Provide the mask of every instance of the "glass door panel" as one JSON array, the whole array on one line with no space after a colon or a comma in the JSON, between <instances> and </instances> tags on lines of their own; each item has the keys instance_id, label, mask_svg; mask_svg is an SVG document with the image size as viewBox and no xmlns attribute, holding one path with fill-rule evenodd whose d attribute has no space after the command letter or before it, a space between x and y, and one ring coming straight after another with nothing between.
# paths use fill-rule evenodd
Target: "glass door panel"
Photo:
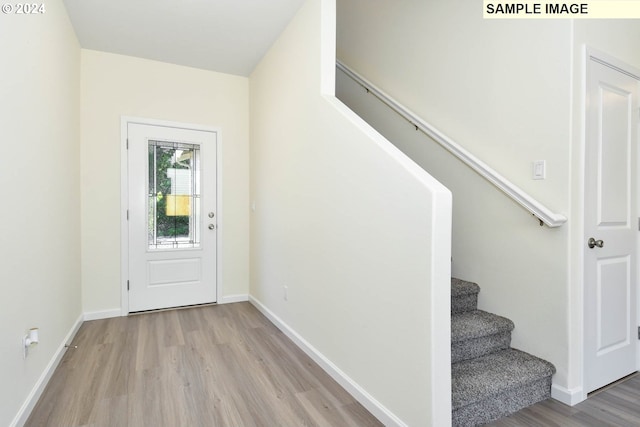
<instances>
[{"instance_id":1,"label":"glass door panel","mask_svg":"<svg viewBox=\"0 0 640 427\"><path fill-rule=\"evenodd\" d=\"M149 172L148 193L148 250L166 249L195 248L200 247L200 145L150 140L148 144L148 168Z\"/></svg>"}]
</instances>

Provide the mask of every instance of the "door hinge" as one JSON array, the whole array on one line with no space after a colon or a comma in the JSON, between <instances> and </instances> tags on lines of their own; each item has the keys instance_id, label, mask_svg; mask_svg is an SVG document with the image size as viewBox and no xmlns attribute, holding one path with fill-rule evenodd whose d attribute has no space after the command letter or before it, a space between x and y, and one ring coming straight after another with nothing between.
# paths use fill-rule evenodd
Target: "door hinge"
<instances>
[{"instance_id":1,"label":"door hinge","mask_svg":"<svg viewBox=\"0 0 640 427\"><path fill-rule=\"evenodd\" d=\"M129 210L127 209L126 214L126 218L128 222L129 219ZM640 218L639 219L640 221Z\"/></svg>"},{"instance_id":2,"label":"door hinge","mask_svg":"<svg viewBox=\"0 0 640 427\"><path fill-rule=\"evenodd\" d=\"M128 151L129 147L129 140L127 137L126 142L126 148Z\"/></svg>"},{"instance_id":3,"label":"door hinge","mask_svg":"<svg viewBox=\"0 0 640 427\"><path fill-rule=\"evenodd\" d=\"M130 287L130 283L128 279L127 281L127 291L129 291ZM640 333L640 326L639 328L639 335Z\"/></svg>"}]
</instances>

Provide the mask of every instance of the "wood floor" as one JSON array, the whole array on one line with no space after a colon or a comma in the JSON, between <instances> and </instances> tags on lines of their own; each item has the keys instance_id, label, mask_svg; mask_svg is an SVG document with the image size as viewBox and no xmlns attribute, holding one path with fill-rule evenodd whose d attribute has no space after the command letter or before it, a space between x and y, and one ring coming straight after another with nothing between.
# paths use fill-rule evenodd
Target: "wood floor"
<instances>
[{"instance_id":1,"label":"wood floor","mask_svg":"<svg viewBox=\"0 0 640 427\"><path fill-rule=\"evenodd\" d=\"M532 427L640 427L640 375L635 375L622 382L595 393L586 400L572 407L567 406L557 401L550 399L524 409L513 415L488 425L495 427L518 427L523 426Z\"/></svg>"},{"instance_id":2,"label":"wood floor","mask_svg":"<svg viewBox=\"0 0 640 427\"><path fill-rule=\"evenodd\" d=\"M349 427L382 425L250 304L238 303L150 313L140 315L85 322L72 342L79 347L67 351L25 426L30 427L182 427L247 427L306 426ZM488 425L495 427L640 427L640 374L623 382L599 392L580 404L570 407L551 399L532 406Z\"/></svg>"},{"instance_id":3,"label":"wood floor","mask_svg":"<svg viewBox=\"0 0 640 427\"><path fill-rule=\"evenodd\" d=\"M140 315L85 322L72 342L79 347L67 351L25 426L73 427L77 426L108 427L171 427L332 426L378 426L382 425L250 304L238 303L150 313Z\"/></svg>"}]
</instances>

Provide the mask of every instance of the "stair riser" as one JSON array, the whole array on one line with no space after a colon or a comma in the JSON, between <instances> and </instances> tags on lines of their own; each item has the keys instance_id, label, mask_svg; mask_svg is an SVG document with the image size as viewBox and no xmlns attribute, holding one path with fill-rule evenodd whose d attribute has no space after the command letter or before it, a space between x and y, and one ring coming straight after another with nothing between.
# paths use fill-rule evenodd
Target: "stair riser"
<instances>
[{"instance_id":1,"label":"stair riser","mask_svg":"<svg viewBox=\"0 0 640 427\"><path fill-rule=\"evenodd\" d=\"M504 332L498 334L452 343L451 354L452 363L479 357L498 351L506 349L510 347L511 337L511 332Z\"/></svg>"},{"instance_id":2,"label":"stair riser","mask_svg":"<svg viewBox=\"0 0 640 427\"><path fill-rule=\"evenodd\" d=\"M547 399L551 397L551 376L549 376L531 383L518 389L506 391L489 397L481 401L473 403L463 407L452 410L452 425L455 427L473 427L485 424L514 413L526 407Z\"/></svg>"},{"instance_id":3,"label":"stair riser","mask_svg":"<svg viewBox=\"0 0 640 427\"><path fill-rule=\"evenodd\" d=\"M461 295L460 296L452 297L451 304L451 310L452 314L460 313L468 311L472 311L477 309L477 305L478 293L473 294Z\"/></svg>"},{"instance_id":4,"label":"stair riser","mask_svg":"<svg viewBox=\"0 0 640 427\"><path fill-rule=\"evenodd\" d=\"M452 278L451 306L452 404L452 426L457 427L473 427L482 425L510 415L524 408L549 398L551 394L551 379L556 370L550 363L522 351L510 348L511 332L514 327L513 322L506 318L482 311L477 309L479 286L473 282Z\"/></svg>"}]
</instances>

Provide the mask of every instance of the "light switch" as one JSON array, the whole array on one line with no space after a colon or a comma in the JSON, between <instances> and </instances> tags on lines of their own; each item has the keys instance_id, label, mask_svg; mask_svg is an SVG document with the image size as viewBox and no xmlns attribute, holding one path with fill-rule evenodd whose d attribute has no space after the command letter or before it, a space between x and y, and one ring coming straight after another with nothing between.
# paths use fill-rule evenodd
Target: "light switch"
<instances>
[{"instance_id":1,"label":"light switch","mask_svg":"<svg viewBox=\"0 0 640 427\"><path fill-rule=\"evenodd\" d=\"M532 179L537 180L542 180L546 178L546 164L545 160L539 160L533 162L533 174Z\"/></svg>"}]
</instances>

